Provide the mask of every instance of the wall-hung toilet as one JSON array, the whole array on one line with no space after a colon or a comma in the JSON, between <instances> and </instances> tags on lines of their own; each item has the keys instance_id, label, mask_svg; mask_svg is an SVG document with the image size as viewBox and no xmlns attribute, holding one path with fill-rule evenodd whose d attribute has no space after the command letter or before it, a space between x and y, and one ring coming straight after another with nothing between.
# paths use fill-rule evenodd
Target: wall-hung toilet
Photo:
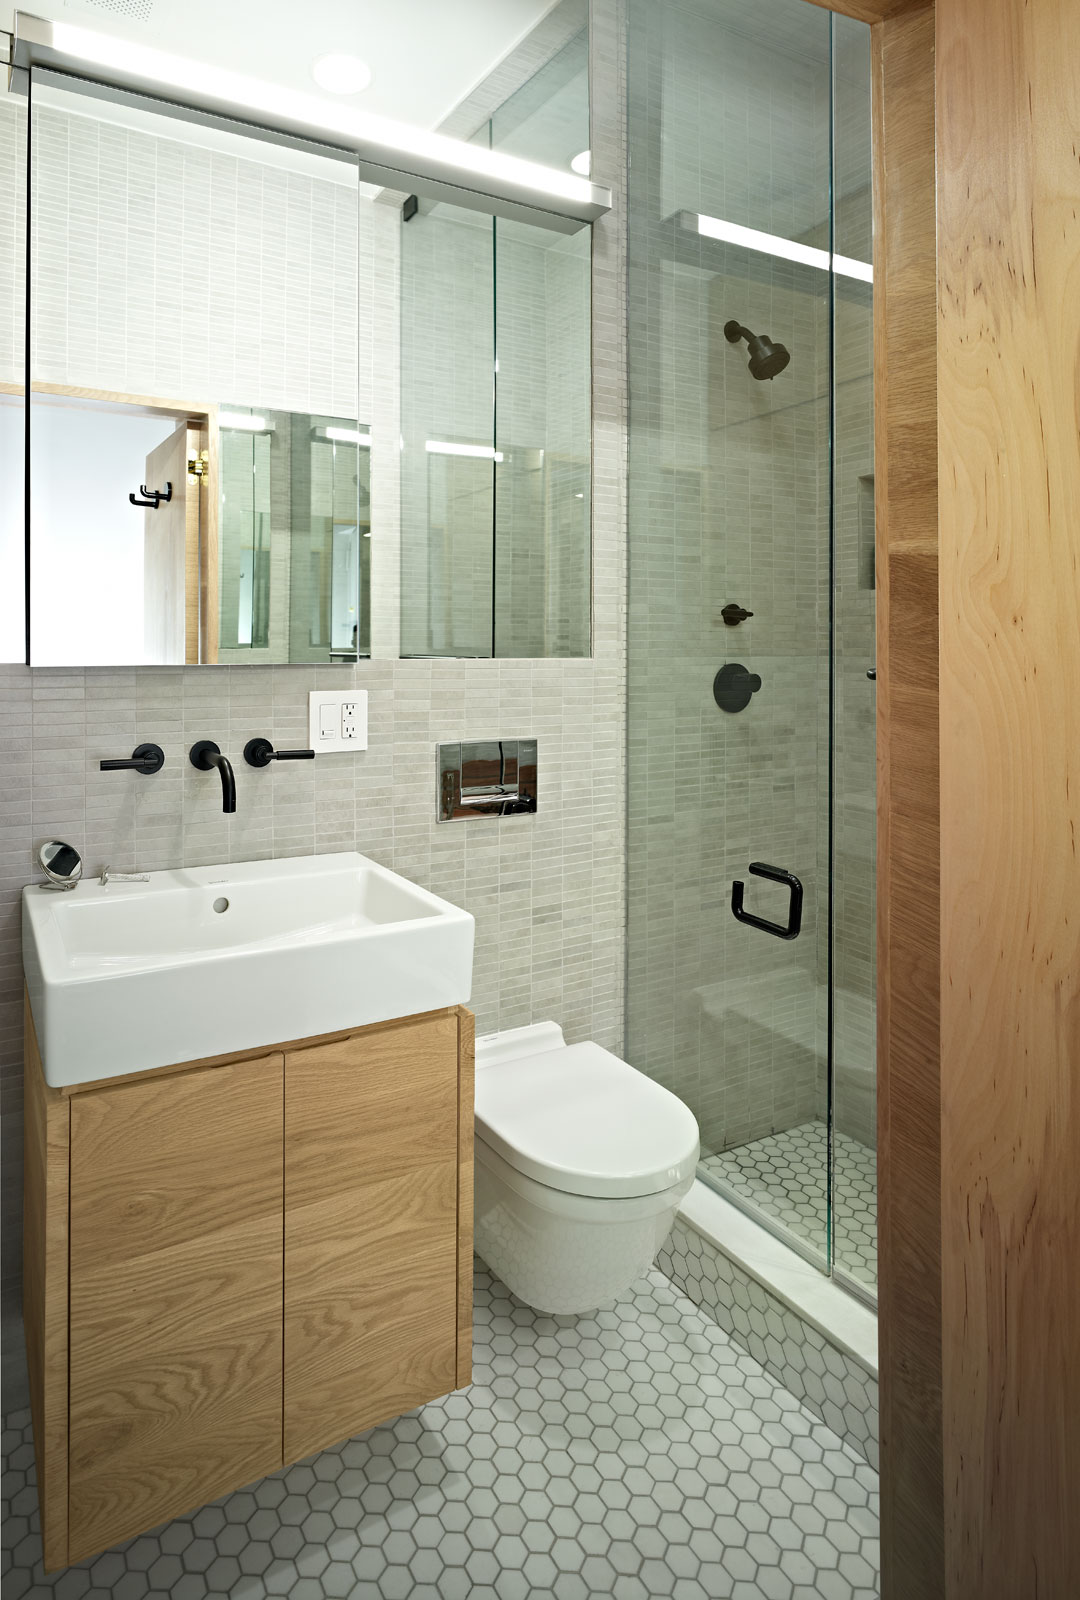
<instances>
[{"instance_id":1,"label":"wall-hung toilet","mask_svg":"<svg viewBox=\"0 0 1080 1600\"><path fill-rule=\"evenodd\" d=\"M617 1299L649 1266L673 1225L678 1205L692 1184L700 1151L695 1117L677 1097L592 1041L567 1047L557 1024L546 1022L476 1040L475 1244L478 1254L519 1299L542 1312L576 1314Z\"/></svg>"}]
</instances>

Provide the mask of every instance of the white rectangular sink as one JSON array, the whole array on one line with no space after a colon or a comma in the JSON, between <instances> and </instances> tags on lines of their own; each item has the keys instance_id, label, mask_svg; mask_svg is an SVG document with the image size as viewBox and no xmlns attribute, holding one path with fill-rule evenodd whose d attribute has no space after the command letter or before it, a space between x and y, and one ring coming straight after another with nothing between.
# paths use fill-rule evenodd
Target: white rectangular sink
<instances>
[{"instance_id":1,"label":"white rectangular sink","mask_svg":"<svg viewBox=\"0 0 1080 1600\"><path fill-rule=\"evenodd\" d=\"M83 881L70 893L28 886L23 893L23 955L31 1006L48 1084L59 1087L357 1027L469 1001L471 989L474 917L355 852L156 872L144 883Z\"/></svg>"}]
</instances>

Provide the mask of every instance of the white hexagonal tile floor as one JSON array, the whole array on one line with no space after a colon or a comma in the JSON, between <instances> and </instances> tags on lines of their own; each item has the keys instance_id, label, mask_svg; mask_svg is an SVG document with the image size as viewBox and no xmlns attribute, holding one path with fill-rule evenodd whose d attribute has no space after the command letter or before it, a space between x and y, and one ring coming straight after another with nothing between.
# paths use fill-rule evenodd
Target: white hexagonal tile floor
<instances>
[{"instance_id":1,"label":"white hexagonal tile floor","mask_svg":"<svg viewBox=\"0 0 1080 1600\"><path fill-rule=\"evenodd\" d=\"M826 1256L828 1229L827 1168L828 1158L828 1129L824 1121L812 1121L706 1157L701 1166L736 1203L743 1196L785 1229ZM876 1151L834 1129L833 1242L835 1264L873 1292L877 1286L876 1196L877 1192Z\"/></svg>"},{"instance_id":2,"label":"white hexagonal tile floor","mask_svg":"<svg viewBox=\"0 0 1080 1600\"><path fill-rule=\"evenodd\" d=\"M872 1469L655 1270L614 1306L581 1318L541 1316L523 1305L477 1263L474 1384L58 1575L42 1575L29 1414L10 1416L3 1432L3 1600L160 1600L201 1600L205 1597L383 1600L626 1600L875 1600L878 1556L877 1477Z\"/></svg>"}]
</instances>

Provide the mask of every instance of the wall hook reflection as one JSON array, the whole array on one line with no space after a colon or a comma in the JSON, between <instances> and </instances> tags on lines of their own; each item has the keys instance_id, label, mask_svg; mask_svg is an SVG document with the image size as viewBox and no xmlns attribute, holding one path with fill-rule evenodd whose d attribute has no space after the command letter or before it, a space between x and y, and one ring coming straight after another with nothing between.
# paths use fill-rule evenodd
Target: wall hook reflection
<instances>
[{"instance_id":1,"label":"wall hook reflection","mask_svg":"<svg viewBox=\"0 0 1080 1600\"><path fill-rule=\"evenodd\" d=\"M145 484L141 485L139 493L146 498L139 499L134 493L129 493L129 500L132 505L154 509L158 509L160 504L170 502L172 498L172 482L167 482L164 490L150 490Z\"/></svg>"}]
</instances>

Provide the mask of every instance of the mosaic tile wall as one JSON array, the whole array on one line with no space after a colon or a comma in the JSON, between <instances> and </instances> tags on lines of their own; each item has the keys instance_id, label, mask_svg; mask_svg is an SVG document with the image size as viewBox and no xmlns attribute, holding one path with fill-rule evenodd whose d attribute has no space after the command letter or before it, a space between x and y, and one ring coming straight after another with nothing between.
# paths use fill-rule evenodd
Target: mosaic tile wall
<instances>
[{"instance_id":1,"label":"mosaic tile wall","mask_svg":"<svg viewBox=\"0 0 1080 1600\"><path fill-rule=\"evenodd\" d=\"M581 660L423 661L374 660L352 668L214 668L69 671L0 667L0 729L9 780L0 799L0 1087L3 1109L4 1346L10 1405L18 1404L22 1382L17 1314L21 1221L21 1029L20 890L33 877L32 846L47 836L67 837L83 850L91 874L105 864L139 869L357 848L469 909L478 918L473 1002L481 1032L556 1017L571 1040L591 1037L616 1050L622 1046L624 963L623 757L625 578L622 531L625 515L625 277L621 191L615 209L593 231L594 404L593 419L593 656ZM437 826L434 821L434 746L437 741L535 734L540 746L539 814L485 825ZM237 814L224 818L213 784L186 762L193 739L210 736L234 756L255 732L294 747L305 740L307 690L353 684L370 692L370 749L257 773L239 764ZM360 307L361 342L371 329L364 365L387 402L373 421L397 438L397 394L391 382L396 349L397 213L373 205L373 294ZM373 651L388 657L397 643L397 469L372 450L373 501L384 509L380 559L374 575ZM617 110L621 84L612 16L593 82L597 158L616 180L625 166ZM156 779L98 772L99 758L127 752L142 738L161 743L168 762ZM13 113L0 104L0 129Z\"/></svg>"},{"instance_id":2,"label":"mosaic tile wall","mask_svg":"<svg viewBox=\"0 0 1080 1600\"><path fill-rule=\"evenodd\" d=\"M657 1260L657 1265L688 1298L710 1314L725 1332L875 1468L879 1466L879 1406L877 1377L831 1342L680 1218Z\"/></svg>"},{"instance_id":3,"label":"mosaic tile wall","mask_svg":"<svg viewBox=\"0 0 1080 1600\"><path fill-rule=\"evenodd\" d=\"M358 307L372 305L371 275L379 208L359 199L354 173L339 163L317 163L340 178L315 177L260 161L254 142L251 156L238 156L43 105L35 110L32 200L35 214L34 374L37 379L137 394L176 396L368 418L372 403L370 380L360 383Z\"/></svg>"}]
</instances>

